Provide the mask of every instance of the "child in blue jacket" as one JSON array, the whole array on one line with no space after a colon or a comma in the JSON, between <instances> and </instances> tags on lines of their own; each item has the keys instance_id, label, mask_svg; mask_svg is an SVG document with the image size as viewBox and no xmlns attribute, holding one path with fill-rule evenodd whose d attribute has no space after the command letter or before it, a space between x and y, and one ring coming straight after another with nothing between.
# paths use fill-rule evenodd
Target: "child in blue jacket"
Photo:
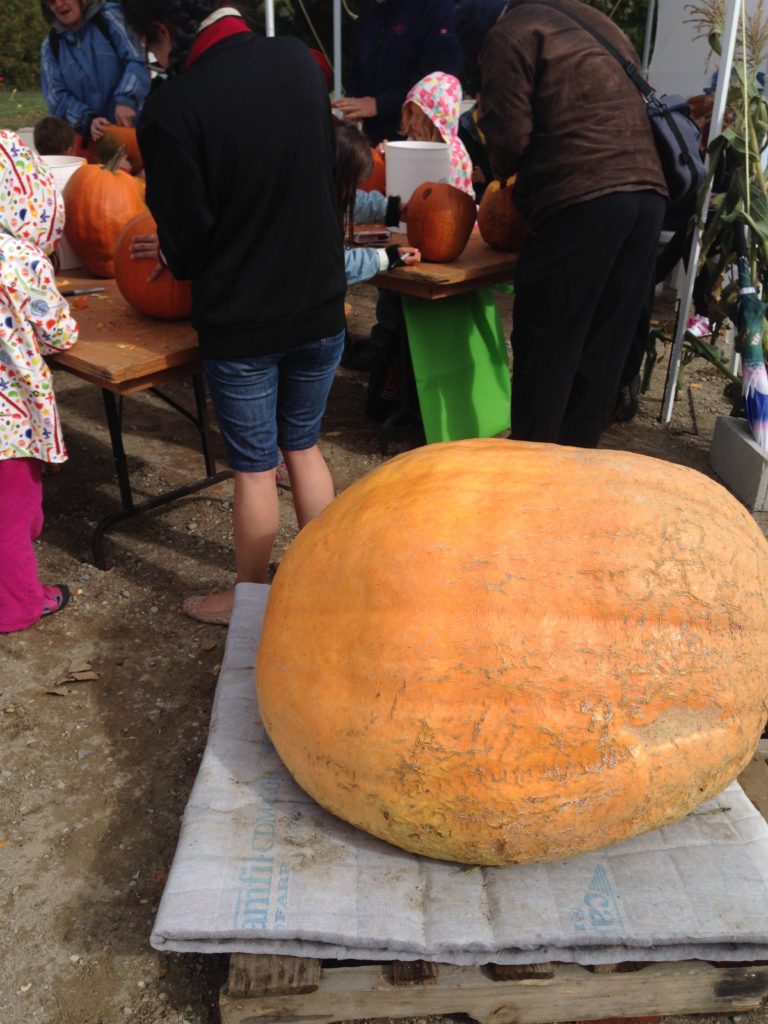
<instances>
[{"instance_id":1,"label":"child in blue jacket","mask_svg":"<svg viewBox=\"0 0 768 1024\"><path fill-rule=\"evenodd\" d=\"M103 0L40 0L43 17L52 27L41 48L42 92L50 113L70 123L78 133L95 141L101 138L110 123L132 127L149 91L150 78L140 46L126 28L119 3Z\"/></svg>"}]
</instances>

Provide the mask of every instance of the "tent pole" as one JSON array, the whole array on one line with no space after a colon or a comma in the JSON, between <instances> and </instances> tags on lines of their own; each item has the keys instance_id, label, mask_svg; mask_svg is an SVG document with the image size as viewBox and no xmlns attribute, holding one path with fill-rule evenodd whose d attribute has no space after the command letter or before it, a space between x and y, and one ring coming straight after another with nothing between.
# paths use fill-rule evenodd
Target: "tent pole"
<instances>
[{"instance_id":1,"label":"tent pole","mask_svg":"<svg viewBox=\"0 0 768 1024\"><path fill-rule=\"evenodd\" d=\"M265 35L268 37L275 37L274 0L265 0Z\"/></svg>"},{"instance_id":2,"label":"tent pole","mask_svg":"<svg viewBox=\"0 0 768 1024\"><path fill-rule=\"evenodd\" d=\"M341 0L333 0L333 51L334 83L334 98L340 98L342 95L342 65L341 42Z\"/></svg>"},{"instance_id":3,"label":"tent pole","mask_svg":"<svg viewBox=\"0 0 768 1024\"><path fill-rule=\"evenodd\" d=\"M653 35L653 25L656 6L656 0L649 0L646 23L642 59L642 74L647 79L650 60L651 43Z\"/></svg>"},{"instance_id":4,"label":"tent pole","mask_svg":"<svg viewBox=\"0 0 768 1024\"><path fill-rule=\"evenodd\" d=\"M681 364L682 349L689 316L701 247L703 225L700 221L694 229L688 261L684 289L678 304L675 334L670 357L659 419L663 423L670 423ZM739 25L739 16L744 0L726 0L722 52L711 120L709 137L712 141L721 131L727 100ZM705 215L709 207L711 188L711 183L705 195L702 209Z\"/></svg>"}]
</instances>

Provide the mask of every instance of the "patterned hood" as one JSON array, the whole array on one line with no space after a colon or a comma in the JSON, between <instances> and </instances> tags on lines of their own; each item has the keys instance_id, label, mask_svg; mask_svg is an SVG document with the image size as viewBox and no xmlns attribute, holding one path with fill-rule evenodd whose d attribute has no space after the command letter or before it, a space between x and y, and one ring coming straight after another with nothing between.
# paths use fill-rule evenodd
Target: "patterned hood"
<instances>
[{"instance_id":1,"label":"patterned hood","mask_svg":"<svg viewBox=\"0 0 768 1024\"><path fill-rule=\"evenodd\" d=\"M457 78L447 73L437 71L427 75L414 85L406 96L406 103L410 102L418 106L437 128L443 140L451 146L451 161L452 171L450 183L474 196L471 180L472 174L472 164L463 142L458 138L459 120L461 112L462 92L461 84Z\"/></svg>"},{"instance_id":2,"label":"patterned hood","mask_svg":"<svg viewBox=\"0 0 768 1024\"><path fill-rule=\"evenodd\" d=\"M28 241L48 255L52 253L63 232L65 216L63 199L56 186L52 173L42 162L40 158L26 147L15 133L3 129L0 133L0 232Z\"/></svg>"}]
</instances>

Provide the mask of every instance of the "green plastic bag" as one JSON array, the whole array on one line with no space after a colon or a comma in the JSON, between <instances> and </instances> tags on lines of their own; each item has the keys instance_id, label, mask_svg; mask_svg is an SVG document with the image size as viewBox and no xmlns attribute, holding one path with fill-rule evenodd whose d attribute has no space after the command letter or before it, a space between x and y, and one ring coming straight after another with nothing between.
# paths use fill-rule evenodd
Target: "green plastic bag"
<instances>
[{"instance_id":1,"label":"green plastic bag","mask_svg":"<svg viewBox=\"0 0 768 1024\"><path fill-rule=\"evenodd\" d=\"M509 429L511 388L508 352L492 290L487 288L440 300L426 300L403 295L403 306L424 432L428 443L476 437L490 437Z\"/></svg>"}]
</instances>

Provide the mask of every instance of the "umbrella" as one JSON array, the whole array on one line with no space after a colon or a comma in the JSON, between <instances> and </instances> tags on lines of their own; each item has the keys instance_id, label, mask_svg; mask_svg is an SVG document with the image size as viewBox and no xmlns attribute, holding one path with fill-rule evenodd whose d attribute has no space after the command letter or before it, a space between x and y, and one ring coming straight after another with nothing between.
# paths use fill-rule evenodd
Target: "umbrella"
<instances>
[{"instance_id":1,"label":"umbrella","mask_svg":"<svg viewBox=\"0 0 768 1024\"><path fill-rule=\"evenodd\" d=\"M746 414L753 436L762 449L768 451L768 379L762 345L767 305L758 298L753 282L748 251L746 226L743 222L736 225L736 244L737 248L739 289L734 318L737 331L736 346L742 361L742 390Z\"/></svg>"}]
</instances>

